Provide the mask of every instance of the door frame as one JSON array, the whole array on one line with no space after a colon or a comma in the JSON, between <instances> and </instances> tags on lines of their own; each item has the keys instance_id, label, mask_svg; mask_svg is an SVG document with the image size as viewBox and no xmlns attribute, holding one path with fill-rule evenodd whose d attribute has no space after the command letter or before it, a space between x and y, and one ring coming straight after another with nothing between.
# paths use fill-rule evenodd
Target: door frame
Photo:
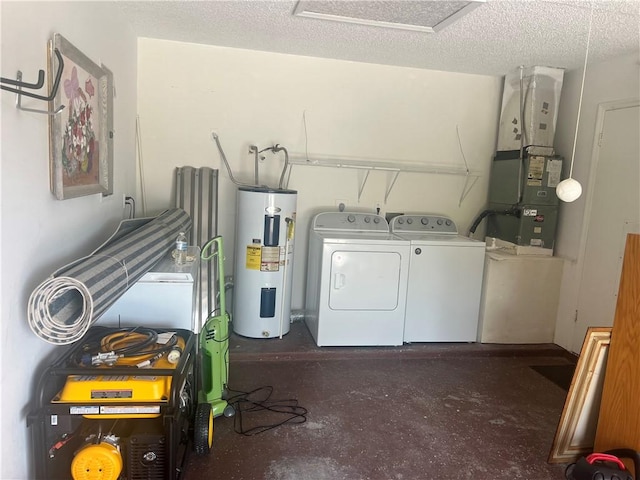
<instances>
[{"instance_id":1,"label":"door frame","mask_svg":"<svg viewBox=\"0 0 640 480\"><path fill-rule=\"evenodd\" d=\"M618 110L628 108L640 107L640 98L634 98L600 103L597 110L592 150L588 184L586 189L585 206L582 223L578 253L576 261L576 277L579 281L575 299L575 309L577 313L583 279L586 249L591 215L592 214L594 193L598 168L600 161L601 139L605 125L606 113L610 111ZM575 345L582 345L582 339L577 343L574 337L576 332L574 327L571 342L572 350Z\"/></svg>"}]
</instances>

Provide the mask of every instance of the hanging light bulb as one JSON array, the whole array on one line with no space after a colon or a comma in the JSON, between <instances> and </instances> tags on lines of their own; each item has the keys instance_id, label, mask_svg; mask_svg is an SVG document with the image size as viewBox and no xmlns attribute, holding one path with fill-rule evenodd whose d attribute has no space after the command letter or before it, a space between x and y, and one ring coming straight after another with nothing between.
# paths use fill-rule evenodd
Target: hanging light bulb
<instances>
[{"instance_id":1,"label":"hanging light bulb","mask_svg":"<svg viewBox=\"0 0 640 480\"><path fill-rule=\"evenodd\" d=\"M559 199L565 202L572 202L578 199L582 193L582 186L578 181L572 178L573 169L580 118L587 64L591 34L594 6L592 1L591 8L585 57L581 87L577 115L576 126L573 146L570 167L569 178L559 182L556 188L556 193Z\"/></svg>"},{"instance_id":2,"label":"hanging light bulb","mask_svg":"<svg viewBox=\"0 0 640 480\"><path fill-rule=\"evenodd\" d=\"M570 177L560 182L556 187L556 193L560 200L570 203L576 200L581 196L582 192L582 187L580 183L576 180Z\"/></svg>"}]
</instances>

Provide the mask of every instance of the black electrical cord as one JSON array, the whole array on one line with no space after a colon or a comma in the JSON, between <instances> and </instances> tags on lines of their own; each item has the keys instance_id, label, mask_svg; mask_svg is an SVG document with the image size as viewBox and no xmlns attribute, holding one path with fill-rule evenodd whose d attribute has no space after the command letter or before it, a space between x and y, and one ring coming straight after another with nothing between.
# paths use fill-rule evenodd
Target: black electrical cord
<instances>
[{"instance_id":1,"label":"black electrical cord","mask_svg":"<svg viewBox=\"0 0 640 480\"><path fill-rule=\"evenodd\" d=\"M127 356L143 354L147 348L157 343L158 333L154 330L143 328L138 328L134 330L124 329L103 336L101 340L101 346L102 352L113 352L120 356ZM116 345L124 345L118 348Z\"/></svg>"},{"instance_id":2,"label":"black electrical cord","mask_svg":"<svg viewBox=\"0 0 640 480\"><path fill-rule=\"evenodd\" d=\"M273 390L273 386L263 386L249 392L245 392L229 389L227 391L237 393L227 399L228 404L234 407L235 411L234 424L234 431L245 436L253 436L281 426L287 424L301 424L306 422L307 409L299 405L297 399L290 399L270 400ZM244 421L246 415L265 411L278 415L284 415L285 418L275 423L246 427Z\"/></svg>"}]
</instances>

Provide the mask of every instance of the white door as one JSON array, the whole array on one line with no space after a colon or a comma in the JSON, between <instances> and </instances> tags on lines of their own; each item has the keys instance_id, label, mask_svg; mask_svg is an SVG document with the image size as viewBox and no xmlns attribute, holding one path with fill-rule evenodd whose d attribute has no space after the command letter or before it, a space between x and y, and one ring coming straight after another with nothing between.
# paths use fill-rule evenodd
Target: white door
<instances>
[{"instance_id":1,"label":"white door","mask_svg":"<svg viewBox=\"0 0 640 480\"><path fill-rule=\"evenodd\" d=\"M605 114L595 170L595 179L588 222L582 277L579 289L577 320L572 341L572 351L579 352L588 326L611 326L614 318L626 233L638 232L640 216L640 109L637 105L609 110Z\"/></svg>"},{"instance_id":2,"label":"white door","mask_svg":"<svg viewBox=\"0 0 640 480\"><path fill-rule=\"evenodd\" d=\"M339 250L333 252L331 258L331 276L329 298L329 307L333 310L342 310L393 311L398 307L401 266L401 256L398 252L364 251L358 251Z\"/></svg>"}]
</instances>

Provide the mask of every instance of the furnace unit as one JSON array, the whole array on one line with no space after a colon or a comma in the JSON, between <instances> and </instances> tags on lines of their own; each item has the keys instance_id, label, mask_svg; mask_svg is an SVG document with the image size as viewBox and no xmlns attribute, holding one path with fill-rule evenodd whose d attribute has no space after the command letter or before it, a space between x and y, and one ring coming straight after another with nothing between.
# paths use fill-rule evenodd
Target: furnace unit
<instances>
[{"instance_id":1,"label":"furnace unit","mask_svg":"<svg viewBox=\"0 0 640 480\"><path fill-rule=\"evenodd\" d=\"M487 223L487 236L497 238L521 246L528 246L552 249L554 244L558 215L559 200L554 189L560 181L563 161L561 157L553 155L544 155L531 153L536 148L530 147L524 151L522 160L519 151L496 152L491 171Z\"/></svg>"}]
</instances>

